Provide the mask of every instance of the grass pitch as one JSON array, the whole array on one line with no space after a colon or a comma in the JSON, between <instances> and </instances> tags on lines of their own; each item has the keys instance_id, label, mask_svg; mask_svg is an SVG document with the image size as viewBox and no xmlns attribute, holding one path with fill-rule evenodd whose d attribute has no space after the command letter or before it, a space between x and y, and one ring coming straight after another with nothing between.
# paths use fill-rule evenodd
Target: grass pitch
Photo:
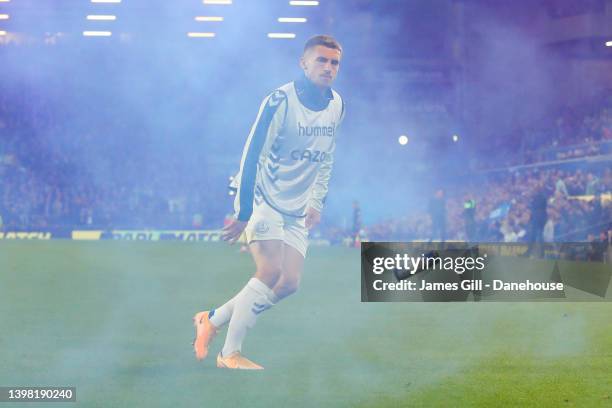
<instances>
[{"instance_id":1,"label":"grass pitch","mask_svg":"<svg viewBox=\"0 0 612 408\"><path fill-rule=\"evenodd\" d=\"M267 368L262 372L240 372L215 369L214 358L222 345L225 331L220 332L206 361L197 363L192 352L193 329L191 319L196 311L220 305L245 284L253 270L251 257L223 244L116 242L0 242L0 386L77 386L77 402L66 406L118 407L197 406L215 407L328 406L396 407L401 406L555 406L612 406L612 303L430 303L360 304L360 259L358 251L338 248L311 248L302 284L298 293L261 315L255 328L249 332L242 352Z\"/></svg>"}]
</instances>

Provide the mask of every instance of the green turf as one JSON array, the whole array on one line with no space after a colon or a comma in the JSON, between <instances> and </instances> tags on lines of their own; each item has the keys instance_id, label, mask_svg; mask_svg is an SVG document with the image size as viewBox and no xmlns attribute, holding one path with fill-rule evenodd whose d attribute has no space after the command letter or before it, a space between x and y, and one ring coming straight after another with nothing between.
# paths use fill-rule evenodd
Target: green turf
<instances>
[{"instance_id":1,"label":"green turf","mask_svg":"<svg viewBox=\"0 0 612 408\"><path fill-rule=\"evenodd\" d=\"M79 406L178 406L232 407L371 406L486 406L612 406L612 303L430 303L360 304L359 252L337 248L311 248L302 285L298 293L260 316L257 326L248 335L243 352L267 368L262 372L238 372L216 369L212 358L198 364L193 357L191 318L195 311L221 304L247 281L253 268L248 254L237 254L237 248L218 244L94 242L0 242L0 385L76 385ZM223 331L211 349L214 356L222 345Z\"/></svg>"}]
</instances>

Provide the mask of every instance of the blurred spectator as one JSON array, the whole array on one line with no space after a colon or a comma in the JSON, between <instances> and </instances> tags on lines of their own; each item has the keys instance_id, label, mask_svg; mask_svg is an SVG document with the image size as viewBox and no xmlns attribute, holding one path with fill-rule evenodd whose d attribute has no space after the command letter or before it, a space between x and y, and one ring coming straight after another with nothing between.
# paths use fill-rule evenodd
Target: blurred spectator
<instances>
[{"instance_id":1,"label":"blurred spectator","mask_svg":"<svg viewBox=\"0 0 612 408\"><path fill-rule=\"evenodd\" d=\"M557 173L557 180L555 184L555 192L560 194L564 197L567 198L568 194L567 188L564 179L564 172L560 169Z\"/></svg>"},{"instance_id":2,"label":"blurred spectator","mask_svg":"<svg viewBox=\"0 0 612 408\"><path fill-rule=\"evenodd\" d=\"M359 235L362 228L362 218L361 209L358 201L354 200L352 204L352 223L351 236L354 238Z\"/></svg>"},{"instance_id":3,"label":"blurred spectator","mask_svg":"<svg viewBox=\"0 0 612 408\"><path fill-rule=\"evenodd\" d=\"M431 219L431 240L438 240L444 242L446 239L446 222L447 214L445 193L443 189L438 189L430 200L429 205L429 212Z\"/></svg>"},{"instance_id":4,"label":"blurred spectator","mask_svg":"<svg viewBox=\"0 0 612 408\"><path fill-rule=\"evenodd\" d=\"M476 201L472 198L470 196L466 196L464 203L463 215L465 226L465 233L467 241L476 241Z\"/></svg>"},{"instance_id":5,"label":"blurred spectator","mask_svg":"<svg viewBox=\"0 0 612 408\"><path fill-rule=\"evenodd\" d=\"M599 179L591 173L589 172L587 175L587 183L585 191L586 196L587 195L595 195L598 191L599 183Z\"/></svg>"}]
</instances>

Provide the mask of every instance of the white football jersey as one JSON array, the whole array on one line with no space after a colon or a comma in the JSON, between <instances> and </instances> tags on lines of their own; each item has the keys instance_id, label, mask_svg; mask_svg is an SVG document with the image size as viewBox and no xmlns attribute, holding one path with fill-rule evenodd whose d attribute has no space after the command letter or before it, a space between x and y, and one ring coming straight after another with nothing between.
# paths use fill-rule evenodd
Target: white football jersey
<instances>
[{"instance_id":1,"label":"white football jersey","mask_svg":"<svg viewBox=\"0 0 612 408\"><path fill-rule=\"evenodd\" d=\"M282 214L299 217L303 217L308 206L321 211L326 196L333 163L333 155L338 129L344 117L344 104L339 94L329 88L324 96L309 80L305 78L283 85L265 98L261 105L256 119L249 134L242 156L239 173L234 179L232 186L236 189L235 206L236 217L244 222L250 218L254 201L262 200Z\"/></svg>"}]
</instances>

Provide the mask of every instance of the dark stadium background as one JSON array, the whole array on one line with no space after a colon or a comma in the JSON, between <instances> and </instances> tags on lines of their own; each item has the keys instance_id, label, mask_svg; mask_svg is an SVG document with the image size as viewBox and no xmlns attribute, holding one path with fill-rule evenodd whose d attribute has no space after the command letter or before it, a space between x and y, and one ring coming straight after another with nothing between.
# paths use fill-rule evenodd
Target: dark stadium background
<instances>
[{"instance_id":1,"label":"dark stadium background","mask_svg":"<svg viewBox=\"0 0 612 408\"><path fill-rule=\"evenodd\" d=\"M441 216L447 240L530 243L538 233L545 241L595 241L610 246L612 223L612 0L487 1L483 0L321 0L317 6L291 6L288 1L234 0L232 5L211 5L198 1L126 0L112 5L80 0L0 2L0 20L0 218L0 335L0 384L76 384L85 406L194 403L274 405L295 397L295 405L397 406L408 401L418 405L604 405L610 401L610 310L607 304L495 304L485 310L466 305L372 305L359 303L358 250L344 248L363 240L408 241L438 238ZM245 280L251 268L248 255L217 243L177 243L73 242L69 238L146 238L163 231L208 231L193 239L210 240L233 209L228 180L237 170L243 145L260 103L269 91L300 76L298 60L305 39L316 33L334 34L345 48L336 87L346 101L347 116L339 137L334 172L322 224L312 232L313 244L303 289L276 318L263 321L250 349L275 373L285 373L282 388L272 373L246 386L241 379L192 362L189 320L194 310L220 302ZM10 238L66 238L49 242L8 242ZM89 21L87 14L117 15L116 21ZM268 39L270 32L294 32L294 39ZM279 23L277 17L307 17L307 23ZM196 22L195 16L224 16L224 22ZM208 393L229 384L245 392ZM188 32L215 32L215 38L188 37ZM276 331L272 351L261 332ZM111 36L87 37L83 31L111 31ZM163 387L182 391L182 398L161 393ZM350 316L327 313L328 309L354 312ZM306 325L296 329L295 315ZM443 189L442 202L434 196ZM167 238L188 239L172 233Z\"/></svg>"},{"instance_id":2,"label":"dark stadium background","mask_svg":"<svg viewBox=\"0 0 612 408\"><path fill-rule=\"evenodd\" d=\"M7 34L0 37L3 68L1 85L2 189L0 210L4 230L44 230L49 228L116 229L219 227L232 206L227 191L228 177L236 173L243 144L262 97L271 89L300 75L297 59L303 39L315 32L330 32L340 37L346 51L337 86L347 101L348 118L340 140L332 189L320 233L338 242L352 230L351 202L360 201L365 235L372 239L429 239L427 202L437 188L446 188L449 211L449 238L464 239L463 200L470 194L475 200L480 240L497 240L528 227L529 198L539 180L548 187L547 198L552 198L561 179L570 197L607 192L612 188L610 170L610 47L606 47L609 5L606 1L493 3L474 1L405 2L327 1L315 7L291 7L285 2L242 2L229 6L205 5L198 1L97 4L81 1L47 3L18 1L0 4L10 18L0 22ZM610 208L596 208L587 202L563 197L550 204L549 217L555 224L556 239L582 240L606 230ZM277 16L308 16L307 24L278 24ZM507 218L489 219L490 212L507 202L512 204ZM194 22L194 16L207 14L224 15L224 22ZM86 14L117 14L117 21L87 21ZM267 32L295 31L296 39L268 39ZM83 37L82 30L111 30L112 37ZM187 38L187 31L216 31L216 38ZM398 136L407 135L409 143L400 146Z\"/></svg>"}]
</instances>

